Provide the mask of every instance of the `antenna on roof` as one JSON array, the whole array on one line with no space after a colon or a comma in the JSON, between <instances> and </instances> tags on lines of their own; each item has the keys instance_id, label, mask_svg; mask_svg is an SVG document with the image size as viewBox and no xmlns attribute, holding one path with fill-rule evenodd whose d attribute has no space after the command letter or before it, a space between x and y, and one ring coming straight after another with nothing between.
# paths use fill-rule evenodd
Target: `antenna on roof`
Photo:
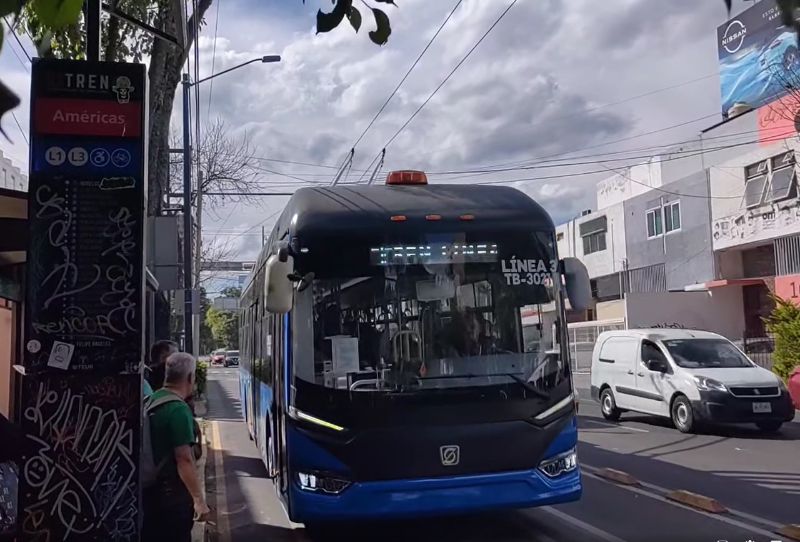
<instances>
[{"instance_id":1,"label":"antenna on roof","mask_svg":"<svg viewBox=\"0 0 800 542\"><path fill-rule=\"evenodd\" d=\"M346 169L350 170L349 169L352 165L354 154L355 149L353 147L349 152L347 157L338 171L331 184L331 186L336 186L340 181L342 176Z\"/></svg>"},{"instance_id":2,"label":"antenna on roof","mask_svg":"<svg viewBox=\"0 0 800 542\"><path fill-rule=\"evenodd\" d=\"M378 173L384 164L386 150L384 147L381 152L381 156L367 184L372 185Z\"/></svg>"}]
</instances>

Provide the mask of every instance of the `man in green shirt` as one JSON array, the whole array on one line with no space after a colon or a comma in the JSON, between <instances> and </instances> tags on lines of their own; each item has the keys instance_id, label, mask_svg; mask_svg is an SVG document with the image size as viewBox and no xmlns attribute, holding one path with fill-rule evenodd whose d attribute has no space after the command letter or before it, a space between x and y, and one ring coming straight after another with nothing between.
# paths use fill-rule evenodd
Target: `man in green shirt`
<instances>
[{"instance_id":1,"label":"man in green shirt","mask_svg":"<svg viewBox=\"0 0 800 542\"><path fill-rule=\"evenodd\" d=\"M201 488L192 448L195 439L194 418L185 400L192 395L194 389L196 362L191 355L179 352L169 356L166 361L164 387L155 391L148 400L153 401L168 394L173 394L181 399L166 403L154 408L149 415L153 456L156 465L164 465L159 469L156 485L144 490L144 517L142 540L150 542L190 542L193 521L206 521L209 511Z\"/></svg>"}]
</instances>

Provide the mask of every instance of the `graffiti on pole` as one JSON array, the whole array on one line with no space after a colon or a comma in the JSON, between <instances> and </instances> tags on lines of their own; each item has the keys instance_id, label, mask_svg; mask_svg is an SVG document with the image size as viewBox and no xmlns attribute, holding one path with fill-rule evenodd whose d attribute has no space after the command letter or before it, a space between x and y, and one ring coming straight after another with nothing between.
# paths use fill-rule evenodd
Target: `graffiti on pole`
<instances>
[{"instance_id":1,"label":"graffiti on pole","mask_svg":"<svg viewBox=\"0 0 800 542\"><path fill-rule=\"evenodd\" d=\"M27 309L25 363L27 371L35 372L48 367L77 372L135 372L141 360L144 274L143 247L145 178L144 169L145 78L143 65L36 59L32 82L30 194L29 203L30 233L28 276Z\"/></svg>"},{"instance_id":2,"label":"graffiti on pole","mask_svg":"<svg viewBox=\"0 0 800 542\"><path fill-rule=\"evenodd\" d=\"M127 542L137 540L137 477L139 413L138 400L141 394L137 374L123 377L56 374L26 379L22 409L22 424L26 434L26 452L20 467L22 513L19 518L19 527L24 540L79 540Z\"/></svg>"},{"instance_id":3,"label":"graffiti on pole","mask_svg":"<svg viewBox=\"0 0 800 542\"><path fill-rule=\"evenodd\" d=\"M144 272L146 79L144 65L35 58L32 73L29 195L28 202L29 231L26 290L25 335L20 410L26 448L19 470L17 527L22 541L133 542L139 540L139 446L141 427L141 366L144 350Z\"/></svg>"}]
</instances>

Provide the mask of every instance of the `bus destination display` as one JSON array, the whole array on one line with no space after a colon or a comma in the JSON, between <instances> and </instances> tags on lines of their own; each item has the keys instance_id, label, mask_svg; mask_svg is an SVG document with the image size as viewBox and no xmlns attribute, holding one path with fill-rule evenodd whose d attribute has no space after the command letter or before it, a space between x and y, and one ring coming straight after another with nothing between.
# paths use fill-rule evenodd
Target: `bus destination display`
<instances>
[{"instance_id":1,"label":"bus destination display","mask_svg":"<svg viewBox=\"0 0 800 542\"><path fill-rule=\"evenodd\" d=\"M370 248L370 265L385 266L404 265L470 263L489 263L496 262L498 258L497 244L487 243L475 243L471 244L457 243L428 243L416 245L392 245Z\"/></svg>"}]
</instances>

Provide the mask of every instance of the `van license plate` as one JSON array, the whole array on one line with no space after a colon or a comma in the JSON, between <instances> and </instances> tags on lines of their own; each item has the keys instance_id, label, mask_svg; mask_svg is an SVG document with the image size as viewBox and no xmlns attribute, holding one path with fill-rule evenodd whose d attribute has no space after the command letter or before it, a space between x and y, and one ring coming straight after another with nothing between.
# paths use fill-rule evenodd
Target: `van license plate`
<instances>
[{"instance_id":1,"label":"van license plate","mask_svg":"<svg viewBox=\"0 0 800 542\"><path fill-rule=\"evenodd\" d=\"M771 413L772 411L771 407L771 403L767 402L755 402L752 404L753 412L756 413Z\"/></svg>"}]
</instances>

